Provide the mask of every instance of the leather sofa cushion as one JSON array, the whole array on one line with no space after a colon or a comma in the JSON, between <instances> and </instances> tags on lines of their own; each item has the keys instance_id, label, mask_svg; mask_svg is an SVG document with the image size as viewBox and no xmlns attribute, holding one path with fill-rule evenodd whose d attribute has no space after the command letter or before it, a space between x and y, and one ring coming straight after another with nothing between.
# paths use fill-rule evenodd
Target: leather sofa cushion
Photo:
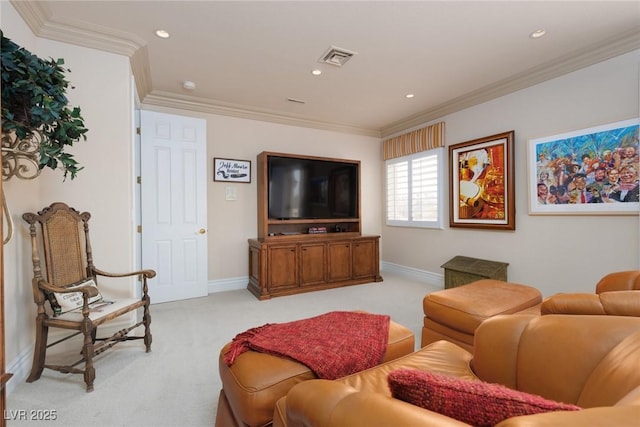
<instances>
[{"instance_id":1,"label":"leather sofa cushion","mask_svg":"<svg viewBox=\"0 0 640 427\"><path fill-rule=\"evenodd\" d=\"M478 380L466 380L447 375L443 375L419 370L403 369L391 372L388 379L392 397L478 427L488 427L493 426L504 420L512 417L564 410L570 411L581 410L578 406L554 401L538 396L511 389L502 385L489 383Z\"/></svg>"},{"instance_id":2,"label":"leather sofa cushion","mask_svg":"<svg viewBox=\"0 0 640 427\"><path fill-rule=\"evenodd\" d=\"M540 291L530 286L490 279L483 279L464 285L430 293L423 300L424 315L436 322L469 334L473 334L478 326L486 319L501 314L513 314L538 305L543 300Z\"/></svg>"},{"instance_id":3,"label":"leather sofa cushion","mask_svg":"<svg viewBox=\"0 0 640 427\"><path fill-rule=\"evenodd\" d=\"M248 351L239 355L231 367L224 362L224 355L231 343L229 343L221 349L219 357L219 370L222 382L224 395L235 417L241 420L246 426L262 426L271 422L276 401L287 394L291 387L301 382L316 378L312 371L304 365L293 360L253 351ZM411 330L395 322L391 321L389 325L389 339L383 362L403 356L414 351L415 343L414 335Z\"/></svg>"},{"instance_id":4,"label":"leather sofa cushion","mask_svg":"<svg viewBox=\"0 0 640 427\"><path fill-rule=\"evenodd\" d=\"M370 391L383 394L387 396L391 396L387 378L389 374L395 370L403 368L426 370L467 379L477 379L470 365L472 355L458 346L447 341L438 341L410 354L367 370L342 378L337 381L361 391Z\"/></svg>"}]
</instances>

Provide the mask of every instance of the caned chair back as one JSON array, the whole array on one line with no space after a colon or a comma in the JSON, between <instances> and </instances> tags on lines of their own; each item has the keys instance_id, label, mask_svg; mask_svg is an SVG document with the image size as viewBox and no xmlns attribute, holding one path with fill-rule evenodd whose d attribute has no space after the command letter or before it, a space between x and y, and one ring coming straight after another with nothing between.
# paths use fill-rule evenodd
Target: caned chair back
<instances>
[{"instance_id":1,"label":"caned chair back","mask_svg":"<svg viewBox=\"0 0 640 427\"><path fill-rule=\"evenodd\" d=\"M88 221L91 216L88 212L81 213L63 203L54 203L36 214L30 213L23 215L30 228L32 251L32 257L35 281L43 277L39 254L38 241L42 241L42 248L45 264L46 278L47 282L55 286L63 287L87 279L90 275L92 263ZM42 298L42 290L37 286L33 286L36 302ZM38 239L38 224L39 224L42 238Z\"/></svg>"},{"instance_id":2,"label":"caned chair back","mask_svg":"<svg viewBox=\"0 0 640 427\"><path fill-rule=\"evenodd\" d=\"M43 220L42 225L44 252L46 256L47 280L57 286L62 286L79 281L86 278L86 258L83 246L83 233L80 228L87 221L90 214L86 213L86 218L71 210L58 209Z\"/></svg>"}]
</instances>

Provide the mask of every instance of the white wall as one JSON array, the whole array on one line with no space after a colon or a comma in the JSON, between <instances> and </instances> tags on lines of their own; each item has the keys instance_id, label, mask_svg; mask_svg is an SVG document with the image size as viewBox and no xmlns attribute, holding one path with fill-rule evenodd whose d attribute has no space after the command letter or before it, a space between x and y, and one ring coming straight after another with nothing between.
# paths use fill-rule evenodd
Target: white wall
<instances>
[{"instance_id":1,"label":"white wall","mask_svg":"<svg viewBox=\"0 0 640 427\"><path fill-rule=\"evenodd\" d=\"M379 186L381 179L381 167L380 139L376 138L346 134L209 114L195 113L173 109L148 106L142 104L142 108L166 113L199 117L207 119L207 157L208 167L207 182L209 240L208 245L208 276L211 281L233 278L246 278L248 274L248 239L257 237L257 200L256 157L260 152L266 151L361 160L361 175L362 229L365 234L380 234L382 221L380 206L382 202ZM250 184L213 182L213 161L214 157L248 160L252 161L252 178ZM236 187L237 201L225 201L225 190L227 186Z\"/></svg>"},{"instance_id":2,"label":"white wall","mask_svg":"<svg viewBox=\"0 0 640 427\"><path fill-rule=\"evenodd\" d=\"M640 269L639 240L639 216L528 216L528 175L526 155L528 140L637 117L639 113L639 75L640 51L636 51L535 86L442 118L446 123L446 146L515 129L515 163L516 231L474 230L447 227L443 230L408 229L384 226L382 236L384 261L443 275L441 265L457 254L509 263L508 280L538 287L545 294L576 291L592 292L598 279L610 271ZM448 199L447 195L445 214L448 222Z\"/></svg>"},{"instance_id":3,"label":"white wall","mask_svg":"<svg viewBox=\"0 0 640 427\"><path fill-rule=\"evenodd\" d=\"M6 359L11 372L11 365L22 363L18 358L31 358L30 349L33 345L35 309L31 288L32 271L30 246L26 224L21 217L24 212L35 212L55 201L62 201L79 210L92 212L91 228L92 244L96 266L106 271L121 272L132 271L134 267L133 177L132 134L132 93L130 65L127 57L34 37L9 2L1 2L1 22L4 35L42 58L64 58L66 67L72 70L66 75L74 88L67 93L71 105L81 107L86 126L89 130L86 142L80 141L69 150L85 169L79 172L77 179L64 182L62 172L45 169L35 181L22 181L15 178L7 182L3 186L15 225L15 236L4 248L4 272L6 327ZM131 295L136 279L118 285L124 286L117 294ZM102 285L114 289L114 283L103 281Z\"/></svg>"}]
</instances>

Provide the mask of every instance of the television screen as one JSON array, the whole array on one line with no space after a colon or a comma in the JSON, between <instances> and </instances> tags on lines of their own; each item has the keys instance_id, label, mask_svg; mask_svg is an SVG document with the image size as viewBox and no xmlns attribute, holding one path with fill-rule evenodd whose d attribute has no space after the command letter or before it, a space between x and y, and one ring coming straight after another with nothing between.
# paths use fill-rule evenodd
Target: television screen
<instances>
[{"instance_id":1,"label":"television screen","mask_svg":"<svg viewBox=\"0 0 640 427\"><path fill-rule=\"evenodd\" d=\"M273 156L269 156L267 161L268 175L268 207L269 219L313 219L352 218L357 217L358 189L358 164L344 162L314 159Z\"/></svg>"}]
</instances>

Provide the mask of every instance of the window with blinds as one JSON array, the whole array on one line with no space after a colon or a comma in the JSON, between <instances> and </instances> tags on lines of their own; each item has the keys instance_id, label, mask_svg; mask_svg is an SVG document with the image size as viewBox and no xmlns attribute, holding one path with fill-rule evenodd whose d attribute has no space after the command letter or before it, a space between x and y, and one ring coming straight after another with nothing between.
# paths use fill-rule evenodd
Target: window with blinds
<instances>
[{"instance_id":1,"label":"window with blinds","mask_svg":"<svg viewBox=\"0 0 640 427\"><path fill-rule=\"evenodd\" d=\"M443 148L435 149L387 160L386 165L386 225L437 228L442 228L442 173L440 169L442 164Z\"/></svg>"}]
</instances>

